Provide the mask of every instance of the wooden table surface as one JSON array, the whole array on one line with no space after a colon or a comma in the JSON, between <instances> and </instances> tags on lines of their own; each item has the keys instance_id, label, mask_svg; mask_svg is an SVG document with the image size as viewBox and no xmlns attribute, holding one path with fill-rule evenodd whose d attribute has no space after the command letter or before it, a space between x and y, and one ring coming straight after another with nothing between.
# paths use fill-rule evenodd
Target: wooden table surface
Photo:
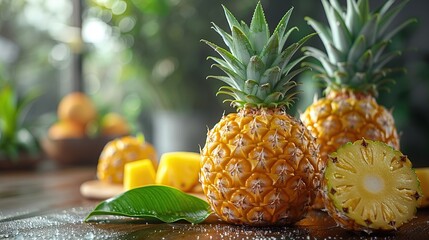
<instances>
[{"instance_id":1,"label":"wooden table surface","mask_svg":"<svg viewBox=\"0 0 429 240\"><path fill-rule=\"evenodd\" d=\"M0 239L312 239L429 239L429 209L419 209L417 218L394 233L370 235L345 231L338 227L326 213L318 211L310 212L309 216L294 226L290 226L271 228L256 228L230 225L222 222L214 215L210 216L204 223L194 225L184 222L170 224L118 217L97 217L88 223L84 223L83 220L99 201L86 199L80 195L79 188L82 183L95 178L95 167L78 167L73 168L31 172L0 172Z\"/></svg>"}]
</instances>

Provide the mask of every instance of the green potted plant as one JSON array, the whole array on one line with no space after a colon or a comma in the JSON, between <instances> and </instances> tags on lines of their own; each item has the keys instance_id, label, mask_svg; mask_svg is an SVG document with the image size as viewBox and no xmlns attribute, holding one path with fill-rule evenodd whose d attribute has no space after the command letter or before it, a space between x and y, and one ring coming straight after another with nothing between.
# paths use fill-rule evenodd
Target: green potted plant
<instances>
[{"instance_id":1,"label":"green potted plant","mask_svg":"<svg viewBox=\"0 0 429 240\"><path fill-rule=\"evenodd\" d=\"M4 80L0 80L0 134L0 170L4 170L22 168L33 168L44 158L37 138L31 133L29 126L25 122L25 114L29 106L40 94L36 91L32 91L20 97L15 87L10 83Z\"/></svg>"}]
</instances>

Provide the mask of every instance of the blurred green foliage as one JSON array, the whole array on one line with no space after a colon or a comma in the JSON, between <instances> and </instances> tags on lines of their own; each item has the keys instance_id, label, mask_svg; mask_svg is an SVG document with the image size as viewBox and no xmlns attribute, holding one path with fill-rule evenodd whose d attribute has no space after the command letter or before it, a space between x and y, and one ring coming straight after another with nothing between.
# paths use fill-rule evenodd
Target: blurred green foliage
<instances>
[{"instance_id":1,"label":"blurred green foliage","mask_svg":"<svg viewBox=\"0 0 429 240\"><path fill-rule=\"evenodd\" d=\"M29 106L40 94L36 91L32 91L22 96L19 96L17 91L11 82L5 80L0 74L0 152L0 159L5 160L3 159L16 160L21 153L30 154L40 154L40 147L37 138L30 132L28 127L25 124L25 114Z\"/></svg>"},{"instance_id":2,"label":"blurred green foliage","mask_svg":"<svg viewBox=\"0 0 429 240\"><path fill-rule=\"evenodd\" d=\"M257 1L226 2L217 0L209 1L187 0L151 0L147 1L129 0L108 1L92 0L88 2L87 17L97 17L112 27L113 34L125 47L126 56L131 59L124 67L121 74L121 80L141 81L140 90L145 102L155 109L177 110L181 111L219 107L221 101L215 98L216 89L221 84L213 80L206 80L206 76L215 69L208 69L211 63L205 59L213 51L199 41L203 38L221 40L211 28L210 22L215 22L221 25L226 25L221 4L225 4L230 10L236 14L238 19L250 20ZM274 2L264 1L264 5L269 23L273 28L282 15L284 9L288 9L293 5L289 2ZM300 11L305 11L309 6L293 0L293 4L299 4L301 8L296 8L291 24L299 23L305 30L297 34L296 38L308 32L307 25L297 17ZM120 4L126 4L123 9Z\"/></svg>"}]
</instances>

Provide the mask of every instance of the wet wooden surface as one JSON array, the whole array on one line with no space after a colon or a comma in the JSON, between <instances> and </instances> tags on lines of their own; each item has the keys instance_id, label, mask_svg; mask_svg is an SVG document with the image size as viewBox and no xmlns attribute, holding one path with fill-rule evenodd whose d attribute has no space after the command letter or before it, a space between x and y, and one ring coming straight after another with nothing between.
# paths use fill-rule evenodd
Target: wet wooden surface
<instances>
[{"instance_id":1,"label":"wet wooden surface","mask_svg":"<svg viewBox=\"0 0 429 240\"><path fill-rule=\"evenodd\" d=\"M270 228L255 228L225 224L214 216L210 216L204 223L194 225L184 222L169 224L157 222L147 222L142 220L116 217L95 217L88 223L84 223L83 220L99 201L86 199L79 194L79 186L84 182L95 178L95 167L87 167L37 172L0 172L0 239L294 239L416 239L429 239L429 209L419 209L417 218L396 232L385 234L374 234L356 233L345 231L338 227L326 213L317 211L311 212L308 217L295 226Z\"/></svg>"}]
</instances>

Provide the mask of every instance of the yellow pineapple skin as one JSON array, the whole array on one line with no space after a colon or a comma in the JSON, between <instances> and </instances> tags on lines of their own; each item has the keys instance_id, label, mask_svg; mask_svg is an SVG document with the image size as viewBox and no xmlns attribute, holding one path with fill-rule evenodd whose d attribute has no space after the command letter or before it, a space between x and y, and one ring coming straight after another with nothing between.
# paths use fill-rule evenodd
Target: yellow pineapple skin
<instances>
[{"instance_id":1,"label":"yellow pineapple skin","mask_svg":"<svg viewBox=\"0 0 429 240\"><path fill-rule=\"evenodd\" d=\"M320 148L320 154L322 161L326 162L329 154L335 151L344 144L348 142L352 142L364 138L370 140L381 141L391 146L396 149L399 149L399 139L394 120L390 111L378 104L372 96L359 93L354 93L351 91L332 91L326 98L322 98L310 105L301 116L301 119L304 124L316 138ZM321 209L324 205L319 192L312 208Z\"/></svg>"},{"instance_id":2,"label":"yellow pineapple skin","mask_svg":"<svg viewBox=\"0 0 429 240\"><path fill-rule=\"evenodd\" d=\"M205 145L201 152L201 164L200 181L207 199L215 213L223 220L230 223L258 226L292 224L303 218L306 214L315 196L316 190L319 186L321 163L318 153L318 148L313 137L303 124L287 114L281 109L262 109L241 109L236 113L231 113L225 116L208 132Z\"/></svg>"},{"instance_id":3,"label":"yellow pineapple skin","mask_svg":"<svg viewBox=\"0 0 429 240\"><path fill-rule=\"evenodd\" d=\"M123 184L124 172L124 165L127 163L139 160L146 159L150 159L152 162L155 168L158 166L157 158L157 154L155 148L150 144L146 142L143 142L137 138L132 136L126 136L119 138L115 139L107 143L103 149L100 155L97 167L97 178L104 182L110 183Z\"/></svg>"}]
</instances>

